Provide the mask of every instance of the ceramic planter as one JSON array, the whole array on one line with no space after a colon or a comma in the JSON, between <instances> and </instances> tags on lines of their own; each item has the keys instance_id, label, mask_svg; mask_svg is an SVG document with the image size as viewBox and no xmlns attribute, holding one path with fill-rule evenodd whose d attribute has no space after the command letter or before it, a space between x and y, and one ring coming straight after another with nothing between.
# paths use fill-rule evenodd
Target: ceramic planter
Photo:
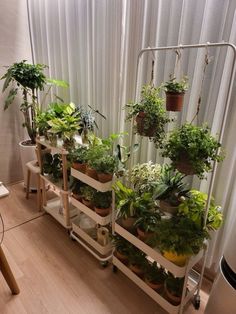
<instances>
[{"instance_id":1,"label":"ceramic planter","mask_svg":"<svg viewBox=\"0 0 236 314\"><path fill-rule=\"evenodd\" d=\"M164 251L163 256L170 261L179 266L184 266L187 262L190 256L188 255L177 254L169 251Z\"/></svg>"},{"instance_id":2,"label":"ceramic planter","mask_svg":"<svg viewBox=\"0 0 236 314\"><path fill-rule=\"evenodd\" d=\"M184 93L180 93L166 92L166 110L169 111L181 111L183 106L184 97Z\"/></svg>"},{"instance_id":3,"label":"ceramic planter","mask_svg":"<svg viewBox=\"0 0 236 314\"><path fill-rule=\"evenodd\" d=\"M147 129L145 127L145 119L146 113L142 112L138 112L140 113L136 116L137 130L138 134L142 136L144 136L153 137L155 133L156 129L156 127L155 125L151 126Z\"/></svg>"},{"instance_id":4,"label":"ceramic planter","mask_svg":"<svg viewBox=\"0 0 236 314\"><path fill-rule=\"evenodd\" d=\"M113 174L102 173L98 173L97 176L98 176L98 180L102 183L106 183L107 182L112 181L113 175Z\"/></svg>"},{"instance_id":5,"label":"ceramic planter","mask_svg":"<svg viewBox=\"0 0 236 314\"><path fill-rule=\"evenodd\" d=\"M87 175L92 178L96 180L98 180L98 176L96 170L92 168L91 169L88 165L86 168L86 173L85 171L86 175Z\"/></svg>"},{"instance_id":6,"label":"ceramic planter","mask_svg":"<svg viewBox=\"0 0 236 314\"><path fill-rule=\"evenodd\" d=\"M111 211L111 207L107 208L99 208L95 206L94 209L96 213L103 217L107 216L110 212Z\"/></svg>"}]
</instances>

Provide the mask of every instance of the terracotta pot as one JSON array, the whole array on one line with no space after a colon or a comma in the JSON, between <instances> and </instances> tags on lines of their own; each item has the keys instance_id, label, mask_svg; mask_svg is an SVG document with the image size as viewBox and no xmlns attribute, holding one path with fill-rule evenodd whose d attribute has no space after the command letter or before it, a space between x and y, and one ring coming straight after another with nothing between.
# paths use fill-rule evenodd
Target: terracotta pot
<instances>
[{"instance_id":1,"label":"terracotta pot","mask_svg":"<svg viewBox=\"0 0 236 314\"><path fill-rule=\"evenodd\" d=\"M160 200L159 205L162 211L169 213L173 215L177 213L178 209L178 206L173 206L165 200Z\"/></svg>"},{"instance_id":2,"label":"terracotta pot","mask_svg":"<svg viewBox=\"0 0 236 314\"><path fill-rule=\"evenodd\" d=\"M137 229L138 237L140 240L145 241L149 239L154 235L154 232L146 232L142 230L138 227Z\"/></svg>"},{"instance_id":3,"label":"terracotta pot","mask_svg":"<svg viewBox=\"0 0 236 314\"><path fill-rule=\"evenodd\" d=\"M81 202L82 200L82 195L76 194L77 193L72 193L72 197Z\"/></svg>"},{"instance_id":4,"label":"terracotta pot","mask_svg":"<svg viewBox=\"0 0 236 314\"><path fill-rule=\"evenodd\" d=\"M116 249L114 253L114 254L122 263L127 264L128 264L128 257L129 256L125 255L118 250Z\"/></svg>"},{"instance_id":5,"label":"terracotta pot","mask_svg":"<svg viewBox=\"0 0 236 314\"><path fill-rule=\"evenodd\" d=\"M190 256L188 255L177 254L172 252L166 251L164 251L163 256L170 261L175 264L182 267L183 266L185 265L188 260Z\"/></svg>"},{"instance_id":6,"label":"terracotta pot","mask_svg":"<svg viewBox=\"0 0 236 314\"><path fill-rule=\"evenodd\" d=\"M94 209L96 213L103 217L107 216L111 211L111 207L107 208L99 208L95 206Z\"/></svg>"},{"instance_id":7,"label":"terracotta pot","mask_svg":"<svg viewBox=\"0 0 236 314\"><path fill-rule=\"evenodd\" d=\"M184 97L184 93L178 93L166 92L166 110L169 111L181 111L183 106Z\"/></svg>"},{"instance_id":8,"label":"terracotta pot","mask_svg":"<svg viewBox=\"0 0 236 314\"><path fill-rule=\"evenodd\" d=\"M86 206L91 209L93 209L93 205L91 201L85 200L87 199L82 198L82 203Z\"/></svg>"},{"instance_id":9,"label":"terracotta pot","mask_svg":"<svg viewBox=\"0 0 236 314\"><path fill-rule=\"evenodd\" d=\"M106 183L107 182L112 181L113 175L114 174L99 173L96 175L98 176L98 180L102 183Z\"/></svg>"},{"instance_id":10,"label":"terracotta pot","mask_svg":"<svg viewBox=\"0 0 236 314\"><path fill-rule=\"evenodd\" d=\"M85 173L86 169L86 164L85 163L73 162L72 165L73 168L83 173Z\"/></svg>"},{"instance_id":11,"label":"terracotta pot","mask_svg":"<svg viewBox=\"0 0 236 314\"><path fill-rule=\"evenodd\" d=\"M168 287L166 283L166 281L164 285L165 296L168 301L172 304L176 306L180 304L181 300L181 297L183 296L177 296L173 294L169 289L168 291Z\"/></svg>"},{"instance_id":12,"label":"terracotta pot","mask_svg":"<svg viewBox=\"0 0 236 314\"><path fill-rule=\"evenodd\" d=\"M138 112L140 113L136 116L137 130L138 134L142 136L144 136L153 137L155 133L156 129L156 127L155 125L151 126L147 129L145 129L145 119L146 113L142 112Z\"/></svg>"},{"instance_id":13,"label":"terracotta pot","mask_svg":"<svg viewBox=\"0 0 236 314\"><path fill-rule=\"evenodd\" d=\"M91 169L88 165L86 168L86 173L85 171L86 175L87 175L96 180L98 180L98 176L96 170L92 168Z\"/></svg>"},{"instance_id":14,"label":"terracotta pot","mask_svg":"<svg viewBox=\"0 0 236 314\"><path fill-rule=\"evenodd\" d=\"M164 283L155 283L151 281L149 281L145 276L145 281L149 287L150 287L154 290L160 292L161 292L164 286Z\"/></svg>"},{"instance_id":15,"label":"terracotta pot","mask_svg":"<svg viewBox=\"0 0 236 314\"><path fill-rule=\"evenodd\" d=\"M133 217L130 217L126 218L122 218L121 220L121 224L124 228L128 230L132 230L134 227L134 223L136 222L137 218Z\"/></svg>"},{"instance_id":16,"label":"terracotta pot","mask_svg":"<svg viewBox=\"0 0 236 314\"><path fill-rule=\"evenodd\" d=\"M133 272L138 276L140 277L144 275L144 270L140 267L139 266L134 264L130 264L129 267L132 271Z\"/></svg>"}]
</instances>

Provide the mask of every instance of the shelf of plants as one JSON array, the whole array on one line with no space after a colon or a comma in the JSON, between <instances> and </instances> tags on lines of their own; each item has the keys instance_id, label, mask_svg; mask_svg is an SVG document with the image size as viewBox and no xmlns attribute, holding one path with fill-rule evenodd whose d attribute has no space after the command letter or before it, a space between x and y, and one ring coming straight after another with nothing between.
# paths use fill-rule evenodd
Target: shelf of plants
<instances>
[{"instance_id":1,"label":"shelf of plants","mask_svg":"<svg viewBox=\"0 0 236 314\"><path fill-rule=\"evenodd\" d=\"M110 212L101 215L95 211L91 204L90 207L85 205L82 197L82 201L74 198L72 193L71 202L76 208L87 216L91 219L96 223L96 228L97 232L93 237L82 229L80 226L80 217L73 221L72 224L71 237L78 242L94 256L102 263L107 263L112 257L112 246L110 241L109 232L109 228L103 228L111 224L112 217L112 213ZM112 181L107 182L103 183L95 179L80 171L75 169L72 166L71 171L71 176L75 178L81 182L91 191L91 187L94 194L100 194L101 197L107 193L111 193ZM104 233L99 240L98 234L99 229Z\"/></svg>"},{"instance_id":2,"label":"shelf of plants","mask_svg":"<svg viewBox=\"0 0 236 314\"><path fill-rule=\"evenodd\" d=\"M173 77L159 88L154 87L153 80L154 63L153 61L151 83L142 88L140 101L125 105L128 110L127 120L131 121L132 134L131 147L135 144L135 133L139 135L140 143L142 138L146 137L153 142L156 148L161 148L162 157L167 157L172 161L171 165L158 165L151 162L133 165L133 155L132 150L127 175L128 180L116 181L112 186L115 196L116 212L113 216L113 242L114 246L113 263L113 271L120 270L169 313L182 313L185 305L192 299L196 310L200 305L200 291L203 275L210 232L218 229L222 223L221 207L216 205L212 196L212 192L216 169L216 163L223 160L220 149L229 105L229 97L232 87L232 79L229 84L227 97L218 140L212 136L210 130L206 125L196 126L193 122L199 111L199 106L192 121L172 130L166 139L165 134L166 125L171 122L165 110L172 111L181 111L183 104L183 96L188 87L186 76L178 81ZM137 86L140 61L143 53L164 50L174 50L177 54L179 62L179 50L188 48L229 47L236 51L233 45L226 43L207 44L203 44L148 48L144 49L139 53L136 74L136 90ZM208 194L189 188L184 179L188 175L196 175L201 179L211 170ZM196 274L193 270L194 265L203 259L201 272ZM164 99L159 95L163 89L166 93L166 110L164 106ZM207 54L205 60L205 65L209 64ZM234 69L232 65L231 80L233 77ZM205 74L204 69L202 82Z\"/></svg>"}]
</instances>

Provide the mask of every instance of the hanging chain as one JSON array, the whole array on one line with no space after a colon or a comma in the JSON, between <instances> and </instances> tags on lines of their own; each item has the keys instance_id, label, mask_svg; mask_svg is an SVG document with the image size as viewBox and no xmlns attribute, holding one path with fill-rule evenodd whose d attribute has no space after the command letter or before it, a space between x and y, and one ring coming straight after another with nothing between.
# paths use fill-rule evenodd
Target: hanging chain
<instances>
[{"instance_id":1,"label":"hanging chain","mask_svg":"<svg viewBox=\"0 0 236 314\"><path fill-rule=\"evenodd\" d=\"M198 95L197 109L195 114L193 118L190 123L191 125L196 118L198 119L198 116L200 109L202 99L201 96L203 88L203 85L205 77L207 65L211 62L212 58L212 57L209 56L209 51L207 46L206 49L204 65L203 69L201 82L200 86L199 97Z\"/></svg>"}]
</instances>

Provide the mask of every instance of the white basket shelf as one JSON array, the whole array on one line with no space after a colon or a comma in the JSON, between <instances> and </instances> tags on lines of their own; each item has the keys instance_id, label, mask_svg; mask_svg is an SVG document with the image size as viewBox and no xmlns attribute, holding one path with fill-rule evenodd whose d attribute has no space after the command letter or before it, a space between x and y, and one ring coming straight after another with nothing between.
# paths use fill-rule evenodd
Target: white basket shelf
<instances>
[{"instance_id":1,"label":"white basket shelf","mask_svg":"<svg viewBox=\"0 0 236 314\"><path fill-rule=\"evenodd\" d=\"M111 221L111 214L107 215L108 216L103 217L97 214L96 212L89 208L79 201L72 197L71 198L71 204L73 205L88 216L96 222L101 225L104 226L110 223Z\"/></svg>"},{"instance_id":2,"label":"white basket shelf","mask_svg":"<svg viewBox=\"0 0 236 314\"><path fill-rule=\"evenodd\" d=\"M101 192L105 192L113 190L112 189L112 181L106 182L107 183L102 183L97 180L94 179L79 171L73 168L71 168L71 175L76 178L90 186L97 190Z\"/></svg>"},{"instance_id":3,"label":"white basket shelf","mask_svg":"<svg viewBox=\"0 0 236 314\"><path fill-rule=\"evenodd\" d=\"M88 244L93 248L99 253L103 256L107 256L112 251L112 247L111 243L110 243L105 246L103 246L100 244L88 234L82 229L78 226L79 219L78 218L72 221L72 231L74 232L73 237L74 239L76 234L81 238Z\"/></svg>"},{"instance_id":4,"label":"white basket shelf","mask_svg":"<svg viewBox=\"0 0 236 314\"><path fill-rule=\"evenodd\" d=\"M139 239L121 226L117 223L115 223L115 232L120 235L131 243L161 265L168 270L177 277L184 277L186 274L186 270L188 266L189 270L194 265L201 259L204 253L203 249L195 256L191 257L187 265L186 265L182 267L178 266L171 262L166 259L156 248L152 248Z\"/></svg>"}]
</instances>

